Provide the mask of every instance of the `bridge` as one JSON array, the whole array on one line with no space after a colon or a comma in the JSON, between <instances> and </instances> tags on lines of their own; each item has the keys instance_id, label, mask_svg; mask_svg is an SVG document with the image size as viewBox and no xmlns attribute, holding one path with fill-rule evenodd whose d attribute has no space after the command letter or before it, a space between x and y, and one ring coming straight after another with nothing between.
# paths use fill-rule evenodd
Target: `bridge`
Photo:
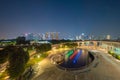
<instances>
[{"instance_id":1,"label":"bridge","mask_svg":"<svg viewBox=\"0 0 120 80\"><path fill-rule=\"evenodd\" d=\"M114 52L115 53L120 55L120 42L106 41L78 41L73 43L77 43L77 48L81 48L90 49L94 49L94 50L98 49L102 49L107 52L110 51ZM60 43L61 46L65 43L61 44ZM59 44L57 45L58 46L60 45ZM72 43L74 42L69 42Z\"/></svg>"}]
</instances>

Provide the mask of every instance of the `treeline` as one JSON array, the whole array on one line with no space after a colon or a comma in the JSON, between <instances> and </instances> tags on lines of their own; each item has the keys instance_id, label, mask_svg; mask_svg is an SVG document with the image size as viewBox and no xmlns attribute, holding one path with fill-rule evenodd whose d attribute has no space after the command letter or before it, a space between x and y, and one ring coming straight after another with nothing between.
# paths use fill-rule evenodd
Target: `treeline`
<instances>
[{"instance_id":1,"label":"treeline","mask_svg":"<svg viewBox=\"0 0 120 80\"><path fill-rule=\"evenodd\" d=\"M77 43L64 43L63 46L65 47L66 46L70 48L73 48L78 46Z\"/></svg>"},{"instance_id":2,"label":"treeline","mask_svg":"<svg viewBox=\"0 0 120 80\"><path fill-rule=\"evenodd\" d=\"M57 44L69 42L73 42L77 40L67 40L61 39L63 40L51 40L49 41L53 44Z\"/></svg>"},{"instance_id":3,"label":"treeline","mask_svg":"<svg viewBox=\"0 0 120 80\"><path fill-rule=\"evenodd\" d=\"M41 45L37 45L35 46L36 52L40 53L38 52L44 52L48 51L52 49L51 44L39 44Z\"/></svg>"},{"instance_id":4,"label":"treeline","mask_svg":"<svg viewBox=\"0 0 120 80\"><path fill-rule=\"evenodd\" d=\"M14 79L19 78L20 75L24 72L25 68L26 65L30 57L28 51L30 50L34 50L32 49L36 50L36 53L43 53L52 49L51 44L41 44L39 45L33 45L25 47L11 46L7 46L2 50L0 50L0 64L2 64L8 61L8 65L6 70L8 73L10 77L10 79Z\"/></svg>"},{"instance_id":5,"label":"treeline","mask_svg":"<svg viewBox=\"0 0 120 80\"><path fill-rule=\"evenodd\" d=\"M118 54L113 51L108 51L109 55L110 54L117 59L119 59L120 61L120 54Z\"/></svg>"},{"instance_id":6,"label":"treeline","mask_svg":"<svg viewBox=\"0 0 120 80\"><path fill-rule=\"evenodd\" d=\"M0 64L5 63L7 60L8 62L7 69L6 69L11 79L17 78L18 77L24 72L26 63L28 62L29 58L29 54L26 50L25 52L24 49L20 47L10 46L5 47L3 50L0 50Z\"/></svg>"}]
</instances>

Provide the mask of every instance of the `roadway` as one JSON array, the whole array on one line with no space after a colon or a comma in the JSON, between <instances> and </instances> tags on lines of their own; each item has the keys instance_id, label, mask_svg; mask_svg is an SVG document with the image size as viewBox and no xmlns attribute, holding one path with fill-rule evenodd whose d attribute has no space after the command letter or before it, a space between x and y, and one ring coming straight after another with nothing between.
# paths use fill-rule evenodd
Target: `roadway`
<instances>
[{"instance_id":1,"label":"roadway","mask_svg":"<svg viewBox=\"0 0 120 80\"><path fill-rule=\"evenodd\" d=\"M77 71L73 72L67 71L62 70L57 67L56 66L56 65L51 63L51 61L49 57L44 59L44 60L40 62L33 67L35 71L33 75L31 80L120 80L120 75L119 77L120 71L120 67L119 69L120 63L120 62L108 54L103 51L99 50L97 50L95 51L94 49L95 55L99 56L96 58L98 62L98 64L91 66L93 67L89 67L88 66L89 70L81 73L82 72Z\"/></svg>"}]
</instances>

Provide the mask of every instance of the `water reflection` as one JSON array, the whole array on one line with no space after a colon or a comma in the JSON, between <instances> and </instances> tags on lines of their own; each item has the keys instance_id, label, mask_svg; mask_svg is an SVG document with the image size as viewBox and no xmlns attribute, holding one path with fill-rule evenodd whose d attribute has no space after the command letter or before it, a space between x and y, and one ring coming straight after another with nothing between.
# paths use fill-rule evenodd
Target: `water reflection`
<instances>
[{"instance_id":1,"label":"water reflection","mask_svg":"<svg viewBox=\"0 0 120 80\"><path fill-rule=\"evenodd\" d=\"M93 60L90 55L90 52L89 54L87 50L77 49L75 50L71 50L67 52L69 53L66 53L64 61L60 64L59 65L66 68L79 68L87 65L93 61ZM71 52L73 53L70 53Z\"/></svg>"}]
</instances>

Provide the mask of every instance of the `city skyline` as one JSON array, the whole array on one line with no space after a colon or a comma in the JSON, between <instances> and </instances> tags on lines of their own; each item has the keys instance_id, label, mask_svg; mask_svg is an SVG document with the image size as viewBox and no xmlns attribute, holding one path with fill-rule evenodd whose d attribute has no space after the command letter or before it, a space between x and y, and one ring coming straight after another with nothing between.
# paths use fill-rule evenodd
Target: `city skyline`
<instances>
[{"instance_id":1,"label":"city skyline","mask_svg":"<svg viewBox=\"0 0 120 80\"><path fill-rule=\"evenodd\" d=\"M18 0L1 0L0 3L0 12L1 10L0 17L0 38L12 38L18 36L22 33L38 33L53 32L68 33L74 35L78 35L82 33L84 33L94 35L106 35L119 36L120 34L120 26L119 28L120 23L119 18L120 20L120 1L118 0L79 0L54 0L39 0L41 1L35 0L24 0L26 1Z\"/></svg>"},{"instance_id":2,"label":"city skyline","mask_svg":"<svg viewBox=\"0 0 120 80\"><path fill-rule=\"evenodd\" d=\"M16 39L19 37L25 37L26 40L63 40L61 39L70 40L116 40L120 37L119 36L115 37L110 35L99 35L97 36L89 34L83 33L81 33L77 35L75 35L67 33L53 32L47 32L43 33L23 33L19 35L15 36L17 37L9 38L0 38L0 40L3 40Z\"/></svg>"}]
</instances>

